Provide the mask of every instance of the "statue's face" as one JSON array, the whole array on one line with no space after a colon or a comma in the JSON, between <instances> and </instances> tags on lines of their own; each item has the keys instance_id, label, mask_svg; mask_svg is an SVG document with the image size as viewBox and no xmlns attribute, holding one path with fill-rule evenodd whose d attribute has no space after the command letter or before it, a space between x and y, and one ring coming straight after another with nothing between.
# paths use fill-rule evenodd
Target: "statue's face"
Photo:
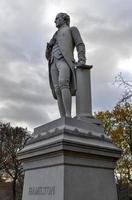
<instances>
[{"instance_id":1,"label":"statue's face","mask_svg":"<svg viewBox=\"0 0 132 200\"><path fill-rule=\"evenodd\" d=\"M58 14L55 19L55 23L57 28L60 28L65 22L61 14Z\"/></svg>"}]
</instances>

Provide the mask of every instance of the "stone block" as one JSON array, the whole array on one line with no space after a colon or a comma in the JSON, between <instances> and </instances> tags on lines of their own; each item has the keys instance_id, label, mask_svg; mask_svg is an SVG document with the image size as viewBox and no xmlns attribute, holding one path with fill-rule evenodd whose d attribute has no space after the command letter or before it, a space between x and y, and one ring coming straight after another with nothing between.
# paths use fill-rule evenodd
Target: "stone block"
<instances>
[{"instance_id":1,"label":"stone block","mask_svg":"<svg viewBox=\"0 0 132 200\"><path fill-rule=\"evenodd\" d=\"M25 173L23 196L23 200L83 200L117 200L117 194L114 176L114 170L117 159L120 157L121 151L113 145L110 138L105 135L100 123L93 119L89 119L87 122L82 120L67 118L62 118L48 124L35 128L32 139L28 143L26 147L19 153L19 159L23 160Z\"/></svg>"}]
</instances>

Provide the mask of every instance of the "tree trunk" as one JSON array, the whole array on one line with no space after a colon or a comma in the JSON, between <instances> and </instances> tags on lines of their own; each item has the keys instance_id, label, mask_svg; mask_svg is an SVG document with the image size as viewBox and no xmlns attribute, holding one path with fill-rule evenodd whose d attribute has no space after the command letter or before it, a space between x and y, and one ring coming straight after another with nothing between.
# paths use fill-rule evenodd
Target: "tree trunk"
<instances>
[{"instance_id":1,"label":"tree trunk","mask_svg":"<svg viewBox=\"0 0 132 200\"><path fill-rule=\"evenodd\" d=\"M16 178L14 178L12 184L12 190L13 196L13 200L16 200Z\"/></svg>"}]
</instances>

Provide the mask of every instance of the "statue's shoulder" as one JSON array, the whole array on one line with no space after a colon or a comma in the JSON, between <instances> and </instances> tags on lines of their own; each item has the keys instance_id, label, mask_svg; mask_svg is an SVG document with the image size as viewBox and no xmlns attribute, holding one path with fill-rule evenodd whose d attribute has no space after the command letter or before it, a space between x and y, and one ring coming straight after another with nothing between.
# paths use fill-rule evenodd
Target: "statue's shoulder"
<instances>
[{"instance_id":1,"label":"statue's shoulder","mask_svg":"<svg viewBox=\"0 0 132 200\"><path fill-rule=\"evenodd\" d=\"M78 36L79 32L78 28L75 26L71 26L73 27L70 27L71 32L73 36L74 37Z\"/></svg>"},{"instance_id":2,"label":"statue's shoulder","mask_svg":"<svg viewBox=\"0 0 132 200\"><path fill-rule=\"evenodd\" d=\"M75 26L73 26L69 28L72 30L70 31L74 32L78 31L78 28Z\"/></svg>"}]
</instances>

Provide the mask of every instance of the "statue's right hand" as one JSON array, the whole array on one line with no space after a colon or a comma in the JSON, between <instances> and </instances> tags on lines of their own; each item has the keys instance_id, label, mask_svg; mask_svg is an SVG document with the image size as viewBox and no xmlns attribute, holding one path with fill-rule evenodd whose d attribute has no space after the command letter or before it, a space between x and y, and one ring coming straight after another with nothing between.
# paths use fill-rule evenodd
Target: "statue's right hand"
<instances>
[{"instance_id":1,"label":"statue's right hand","mask_svg":"<svg viewBox=\"0 0 132 200\"><path fill-rule=\"evenodd\" d=\"M45 55L48 61L49 60L50 60L52 48L50 44L51 43L47 43Z\"/></svg>"}]
</instances>

